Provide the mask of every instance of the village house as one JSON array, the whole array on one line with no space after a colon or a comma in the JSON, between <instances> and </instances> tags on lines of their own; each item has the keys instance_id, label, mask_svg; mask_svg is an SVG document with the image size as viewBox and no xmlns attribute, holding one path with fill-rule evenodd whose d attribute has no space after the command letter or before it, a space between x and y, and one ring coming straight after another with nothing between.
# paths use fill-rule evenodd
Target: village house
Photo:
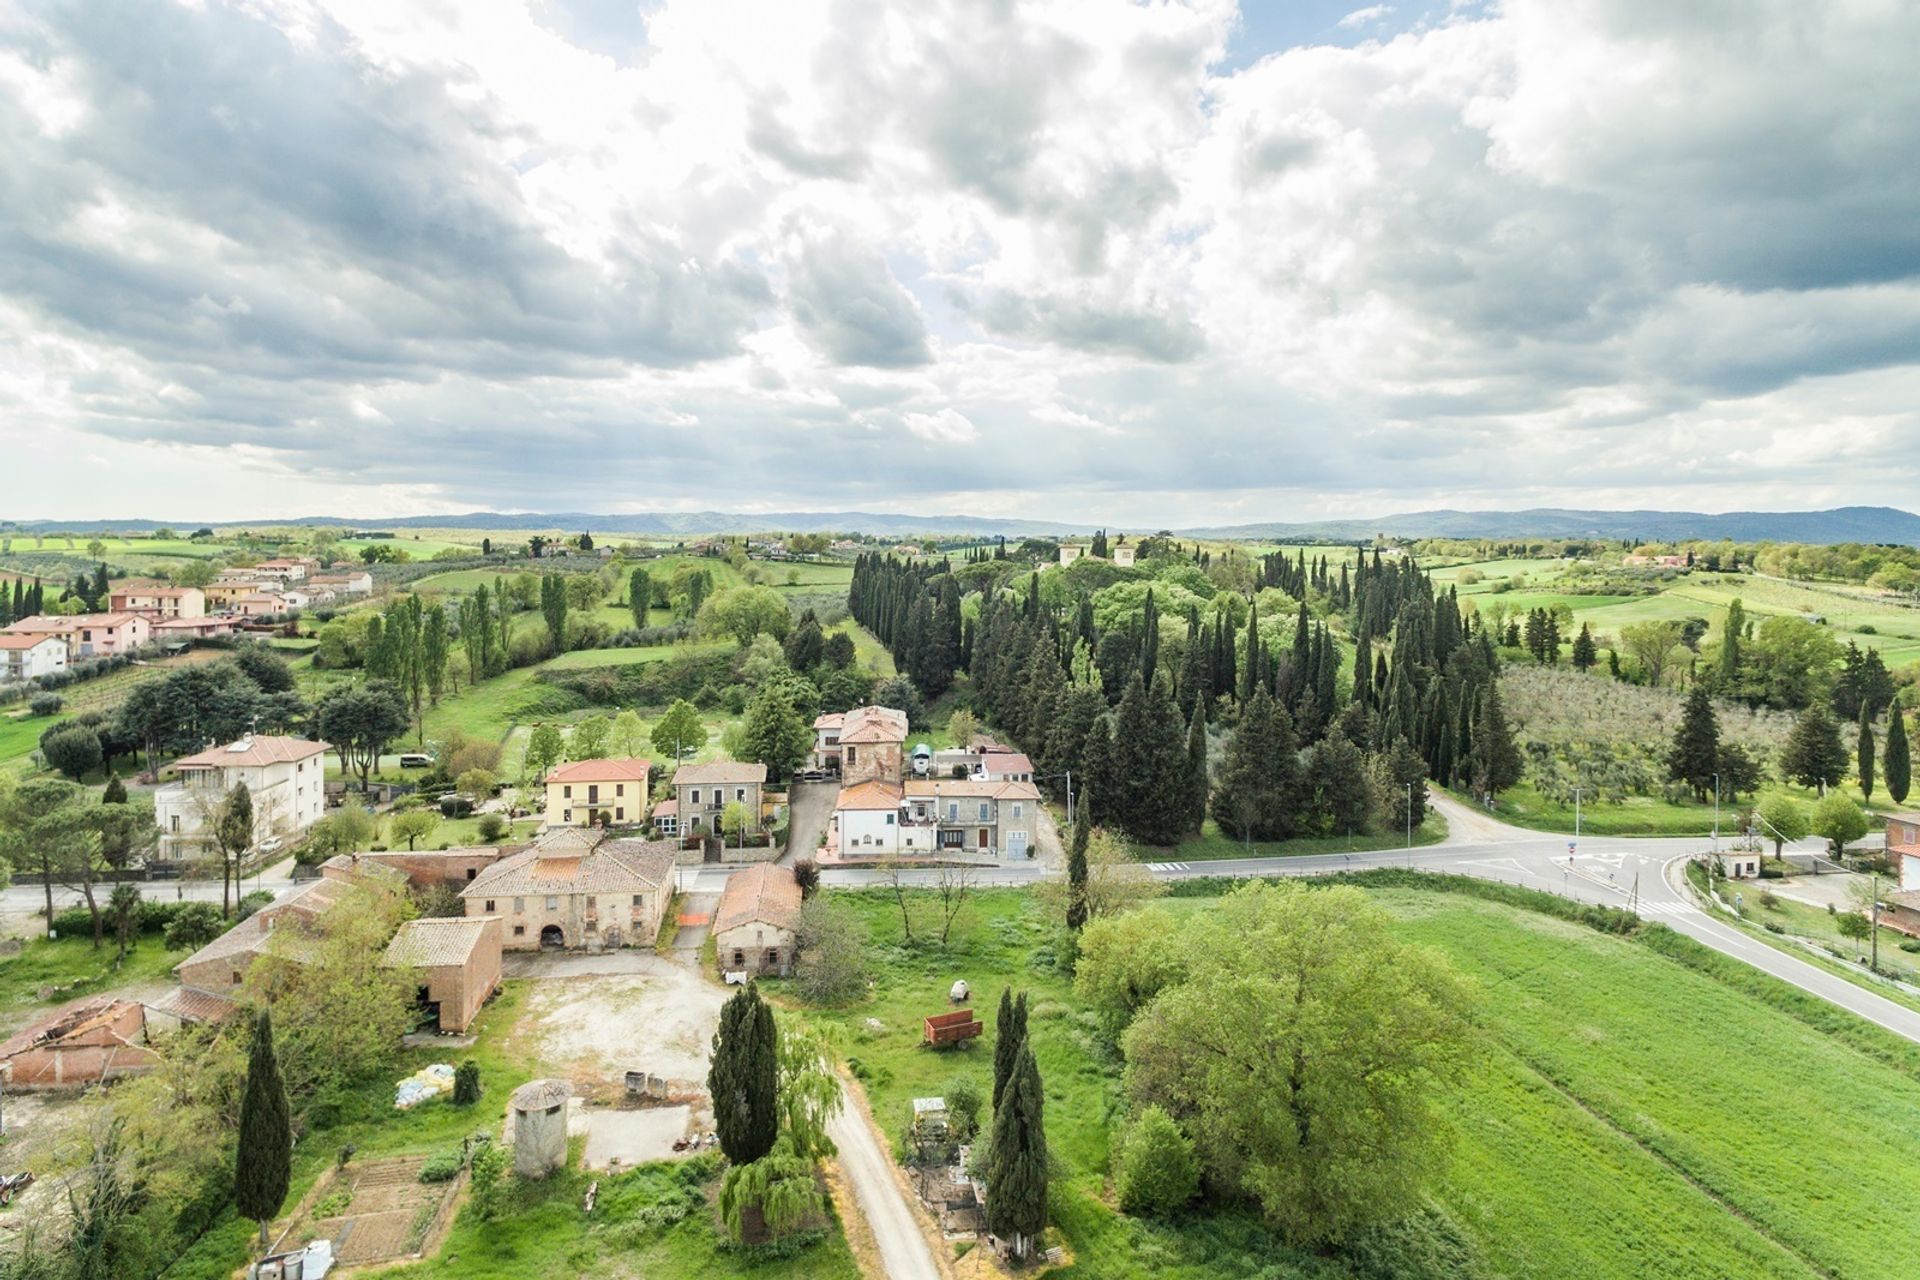
<instances>
[{"instance_id":1,"label":"village house","mask_svg":"<svg viewBox=\"0 0 1920 1280\"><path fill-rule=\"evenodd\" d=\"M900 780L902 776L902 752L908 732L908 718L904 711L873 705L857 707L843 713L828 713L815 718L815 741L812 768L840 776L843 782L850 783L876 778Z\"/></svg>"},{"instance_id":2,"label":"village house","mask_svg":"<svg viewBox=\"0 0 1920 1280\"><path fill-rule=\"evenodd\" d=\"M1059 563L1063 567L1070 565L1088 554L1087 547L1075 544L1061 544L1058 551Z\"/></svg>"},{"instance_id":3,"label":"village house","mask_svg":"<svg viewBox=\"0 0 1920 1280\"><path fill-rule=\"evenodd\" d=\"M0 1067L8 1089L73 1089L148 1072L161 1064L160 1055L147 1045L146 1008L138 1001L103 994L61 1008L27 1026L0 1045Z\"/></svg>"},{"instance_id":4,"label":"village house","mask_svg":"<svg viewBox=\"0 0 1920 1280\"><path fill-rule=\"evenodd\" d=\"M324 587L332 590L338 595L370 594L374 585L371 572L347 570L325 573L309 577L308 585L315 588Z\"/></svg>"},{"instance_id":5,"label":"village house","mask_svg":"<svg viewBox=\"0 0 1920 1280\"><path fill-rule=\"evenodd\" d=\"M443 1033L466 1032L488 997L499 987L502 967L503 923L498 916L469 916L465 917L416 919L404 922L388 944L382 960L384 967L413 970L418 984L417 1003Z\"/></svg>"},{"instance_id":6,"label":"village house","mask_svg":"<svg viewBox=\"0 0 1920 1280\"><path fill-rule=\"evenodd\" d=\"M168 619L154 622L151 633L154 643L164 645L234 634L235 622L230 616L218 615Z\"/></svg>"},{"instance_id":7,"label":"village house","mask_svg":"<svg viewBox=\"0 0 1920 1280\"><path fill-rule=\"evenodd\" d=\"M1123 542L1112 549L1112 562L1119 567L1131 567L1135 564L1136 548Z\"/></svg>"},{"instance_id":8,"label":"village house","mask_svg":"<svg viewBox=\"0 0 1920 1280\"><path fill-rule=\"evenodd\" d=\"M174 586L153 580L130 580L116 585L109 593L109 606L114 612L136 613L155 623L170 619L189 619L203 617L206 612L206 596L201 588Z\"/></svg>"},{"instance_id":9,"label":"village house","mask_svg":"<svg viewBox=\"0 0 1920 1280\"><path fill-rule=\"evenodd\" d=\"M1881 918L1882 923L1912 936L1920 937L1920 813L1902 812L1887 817L1885 832L1886 854L1890 871L1897 880L1898 888L1884 897Z\"/></svg>"},{"instance_id":10,"label":"village house","mask_svg":"<svg viewBox=\"0 0 1920 1280\"><path fill-rule=\"evenodd\" d=\"M762 830L764 794L767 769L762 763L730 761L682 764L674 774L676 833L683 838L707 834L720 834L722 817L728 804L737 802L745 806L748 821L747 834L757 834Z\"/></svg>"},{"instance_id":11,"label":"village house","mask_svg":"<svg viewBox=\"0 0 1920 1280\"><path fill-rule=\"evenodd\" d=\"M261 578L271 578L288 583L301 581L320 569L319 561L311 557L265 559L253 567L251 572Z\"/></svg>"},{"instance_id":12,"label":"village house","mask_svg":"<svg viewBox=\"0 0 1920 1280\"><path fill-rule=\"evenodd\" d=\"M14 634L0 632L0 680L9 683L34 679L63 672L67 668L68 650L66 639L59 634L41 633Z\"/></svg>"},{"instance_id":13,"label":"village house","mask_svg":"<svg viewBox=\"0 0 1920 1280\"><path fill-rule=\"evenodd\" d=\"M59 636L66 644L68 662L132 653L148 645L151 638L151 622L138 614L120 612L69 615L33 615L20 620L5 628L5 634Z\"/></svg>"},{"instance_id":14,"label":"village house","mask_svg":"<svg viewBox=\"0 0 1920 1280\"><path fill-rule=\"evenodd\" d=\"M274 735L253 735L222 747L216 747L176 760L172 766L179 780L154 792L155 818L161 832L156 855L158 862L170 863L203 855L211 846L211 821L232 788L243 781L250 790L254 816L253 843L276 837L287 840L302 835L324 815L324 753L331 748L324 742Z\"/></svg>"},{"instance_id":15,"label":"village house","mask_svg":"<svg viewBox=\"0 0 1920 1280\"><path fill-rule=\"evenodd\" d=\"M500 916L507 927L502 946L509 950L651 947L658 934L674 886L675 848L673 842L612 839L595 829L564 827L547 831L528 848L503 858L480 874L460 893L467 916Z\"/></svg>"},{"instance_id":16,"label":"village house","mask_svg":"<svg viewBox=\"0 0 1920 1280\"><path fill-rule=\"evenodd\" d=\"M546 823L547 827L611 825L624 826L644 824L647 817L648 780L651 772L651 762L640 758L600 758L570 762L554 768L546 777Z\"/></svg>"},{"instance_id":17,"label":"village house","mask_svg":"<svg viewBox=\"0 0 1920 1280\"><path fill-rule=\"evenodd\" d=\"M757 976L790 974L793 966L802 894L793 870L770 864L760 864L730 875L714 915L712 929L716 950L716 962L722 971Z\"/></svg>"},{"instance_id":18,"label":"village house","mask_svg":"<svg viewBox=\"0 0 1920 1280\"><path fill-rule=\"evenodd\" d=\"M841 789L829 834L829 847L841 858L880 857L957 851L999 858L1029 858L1036 843L1040 794L1031 781L1000 781L969 777L965 779L910 779L902 785L873 780Z\"/></svg>"},{"instance_id":19,"label":"village house","mask_svg":"<svg viewBox=\"0 0 1920 1280\"><path fill-rule=\"evenodd\" d=\"M208 610L218 612L232 612L237 601L247 596L257 594L268 589L269 584L263 583L250 577L240 579L217 581L201 589Z\"/></svg>"},{"instance_id":20,"label":"village house","mask_svg":"<svg viewBox=\"0 0 1920 1280\"><path fill-rule=\"evenodd\" d=\"M243 617L267 617L286 613L292 606L287 597L275 592L259 591L255 590L240 596L231 602L231 611Z\"/></svg>"}]
</instances>

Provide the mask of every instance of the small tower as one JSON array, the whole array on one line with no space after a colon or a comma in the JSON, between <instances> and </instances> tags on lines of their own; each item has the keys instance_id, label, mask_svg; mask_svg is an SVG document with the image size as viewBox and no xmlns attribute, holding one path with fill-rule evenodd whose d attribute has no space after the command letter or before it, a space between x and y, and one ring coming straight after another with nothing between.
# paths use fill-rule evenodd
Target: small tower
<instances>
[{"instance_id":1,"label":"small tower","mask_svg":"<svg viewBox=\"0 0 1920 1280\"><path fill-rule=\"evenodd\" d=\"M571 1090L565 1081L541 1078L522 1085L510 1096L514 1125L514 1170L517 1175L527 1178L541 1178L564 1166L567 1148L567 1113Z\"/></svg>"}]
</instances>

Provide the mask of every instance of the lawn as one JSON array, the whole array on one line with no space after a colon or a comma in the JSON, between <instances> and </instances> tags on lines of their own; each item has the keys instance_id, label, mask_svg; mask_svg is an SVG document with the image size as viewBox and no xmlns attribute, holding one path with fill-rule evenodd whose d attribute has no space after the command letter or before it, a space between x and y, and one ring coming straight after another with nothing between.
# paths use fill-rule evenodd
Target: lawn
<instances>
[{"instance_id":1,"label":"lawn","mask_svg":"<svg viewBox=\"0 0 1920 1280\"><path fill-rule=\"evenodd\" d=\"M1223 833L1213 819L1207 818L1199 835L1190 837L1172 848L1135 844L1134 853L1139 860L1153 862L1218 860L1255 857L1300 856L1361 852L1404 847L1408 841L1404 831L1335 836L1299 837L1287 840L1242 842ZM1415 847L1437 844L1447 837L1447 825L1444 816L1430 809L1421 825L1414 829L1412 842Z\"/></svg>"},{"instance_id":2,"label":"lawn","mask_svg":"<svg viewBox=\"0 0 1920 1280\"><path fill-rule=\"evenodd\" d=\"M12 766L21 769L28 767L27 756L38 748L40 737L65 716L43 717L20 714L0 717L0 767Z\"/></svg>"},{"instance_id":3,"label":"lawn","mask_svg":"<svg viewBox=\"0 0 1920 1280\"><path fill-rule=\"evenodd\" d=\"M847 634L854 638L856 666L883 679L891 678L898 673L891 654L870 631L853 619L847 618L827 630Z\"/></svg>"},{"instance_id":4,"label":"lawn","mask_svg":"<svg viewBox=\"0 0 1920 1280\"><path fill-rule=\"evenodd\" d=\"M729 640L645 647L574 650L551 659L542 665L556 669L571 669L613 666L642 665L681 657L698 656L735 649L735 645Z\"/></svg>"},{"instance_id":5,"label":"lawn","mask_svg":"<svg viewBox=\"0 0 1920 1280\"><path fill-rule=\"evenodd\" d=\"M123 985L167 980L173 966L188 953L167 950L158 935L144 935L129 949L123 966L115 967L116 948L108 941L95 950L89 936L48 939L39 935L25 942L17 955L0 957L0 1023L11 1026L26 1018L35 1006L60 1003Z\"/></svg>"},{"instance_id":6,"label":"lawn","mask_svg":"<svg viewBox=\"0 0 1920 1280\"><path fill-rule=\"evenodd\" d=\"M1585 834L1622 836L1645 835L1654 836L1706 835L1713 830L1714 810L1711 803L1671 802L1659 796L1628 796L1619 804L1583 802L1580 807L1580 829ZM1560 803L1541 794L1531 782L1523 781L1499 793L1494 815L1502 821L1527 828L1572 834L1575 826L1574 805ZM1724 801L1721 807L1721 832L1737 830L1740 806ZM1462 803L1474 803L1468 796L1455 794Z\"/></svg>"},{"instance_id":7,"label":"lawn","mask_svg":"<svg viewBox=\"0 0 1920 1280\"><path fill-rule=\"evenodd\" d=\"M1479 1032L1472 1063L1446 1103L1457 1134L1453 1163L1431 1194L1481 1265L1454 1274L1605 1277L1901 1275L1920 1262L1920 1213L1898 1197L1829 1195L1832 1188L1896 1184L1920 1157L1920 1134L1901 1119L1920 1103L1920 1055L1856 1019L1837 1037L1791 1014L1791 993L1743 969L1729 981L1671 961L1652 946L1477 898L1403 889L1373 891L1414 940L1437 946L1479 985ZM863 920L876 947L877 984L872 997L850 1008L807 1013L832 1029L886 1130L897 1134L909 1098L937 1093L956 1071L990 1078L991 1038L939 1053L918 1046L920 1018L946 1009L946 986L965 977L986 1020L1006 983L1030 991L1036 1052L1046 1088L1048 1137L1063 1170L1053 1186L1054 1222L1076 1264L1063 1274L1101 1277L1259 1275L1281 1278L1356 1274L1337 1258L1309 1258L1289 1250L1241 1211L1200 1214L1162 1225L1120 1217L1107 1200L1108 1141L1120 1112L1117 1066L1053 960L1052 927L1029 896L1005 890L979 894L949 948L904 944L893 900L871 891L834 894ZM1150 911L1205 910L1208 898L1157 903Z\"/></svg>"}]
</instances>

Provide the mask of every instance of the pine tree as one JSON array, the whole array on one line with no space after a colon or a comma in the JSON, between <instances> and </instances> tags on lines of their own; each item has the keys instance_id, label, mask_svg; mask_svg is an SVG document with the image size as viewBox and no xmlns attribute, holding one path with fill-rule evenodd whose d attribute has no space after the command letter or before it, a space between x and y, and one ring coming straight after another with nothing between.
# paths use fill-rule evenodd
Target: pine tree
<instances>
[{"instance_id":1,"label":"pine tree","mask_svg":"<svg viewBox=\"0 0 1920 1280\"><path fill-rule=\"evenodd\" d=\"M1300 771L1297 745L1286 712L1260 687L1242 710L1239 725L1228 741L1210 808L1223 831L1247 841L1287 838L1296 831Z\"/></svg>"},{"instance_id":2,"label":"pine tree","mask_svg":"<svg viewBox=\"0 0 1920 1280\"><path fill-rule=\"evenodd\" d=\"M1896 804L1904 804L1909 793L1911 778L1911 763L1903 709L1896 703L1890 707L1890 721L1884 746L1884 778L1888 794Z\"/></svg>"},{"instance_id":3,"label":"pine tree","mask_svg":"<svg viewBox=\"0 0 1920 1280\"><path fill-rule=\"evenodd\" d=\"M1695 683L1688 696L1667 759L1668 777L1685 782L1694 792L1696 799L1705 799L1709 787L1713 785L1719 757L1720 731L1711 699L1704 684Z\"/></svg>"},{"instance_id":4,"label":"pine tree","mask_svg":"<svg viewBox=\"0 0 1920 1280\"><path fill-rule=\"evenodd\" d=\"M1876 750L1875 740L1872 728L1872 710L1870 704L1863 699L1860 709L1858 724L1856 751L1857 774L1863 798L1870 801L1873 793Z\"/></svg>"},{"instance_id":5,"label":"pine tree","mask_svg":"<svg viewBox=\"0 0 1920 1280\"><path fill-rule=\"evenodd\" d=\"M1047 1222L1048 1156L1044 1125L1044 1095L1033 1053L1023 1034L1004 1089L997 1089L986 1181L986 1226L993 1235L1008 1242L1014 1257L1023 1259L1030 1255Z\"/></svg>"},{"instance_id":6,"label":"pine tree","mask_svg":"<svg viewBox=\"0 0 1920 1280\"><path fill-rule=\"evenodd\" d=\"M1576 670L1585 671L1589 670L1597 663L1597 650L1592 635L1590 623L1583 623L1573 643L1571 661Z\"/></svg>"},{"instance_id":7,"label":"pine tree","mask_svg":"<svg viewBox=\"0 0 1920 1280\"><path fill-rule=\"evenodd\" d=\"M1807 786L1825 788L1837 784L1843 776L1847 763L1847 753L1840 739L1839 728L1823 703L1815 702L1804 711L1792 730L1780 756L1780 766L1783 776Z\"/></svg>"},{"instance_id":8,"label":"pine tree","mask_svg":"<svg viewBox=\"0 0 1920 1280\"><path fill-rule=\"evenodd\" d=\"M234 1204L239 1215L259 1222L261 1245L266 1243L268 1224L281 1209L290 1185L292 1135L290 1107L275 1055L269 1014L262 1009L254 1026L239 1120L234 1185Z\"/></svg>"},{"instance_id":9,"label":"pine tree","mask_svg":"<svg viewBox=\"0 0 1920 1280\"><path fill-rule=\"evenodd\" d=\"M996 1114L1018 1061L1018 1055L1026 1040L1028 1007L1025 992L1015 996L1009 988L1004 988L996 1018L991 1104Z\"/></svg>"},{"instance_id":10,"label":"pine tree","mask_svg":"<svg viewBox=\"0 0 1920 1280\"><path fill-rule=\"evenodd\" d=\"M718 1029L714 1037L708 1082L717 1133L723 1153L735 1165L748 1164L768 1154L777 1136L778 1035L772 1010L758 994L757 985L751 981L723 1006Z\"/></svg>"},{"instance_id":11,"label":"pine tree","mask_svg":"<svg viewBox=\"0 0 1920 1280\"><path fill-rule=\"evenodd\" d=\"M1489 799L1519 780L1523 772L1524 763L1503 713L1497 675L1490 677L1480 699L1480 709L1473 726L1471 752L1473 784L1479 793Z\"/></svg>"},{"instance_id":12,"label":"pine tree","mask_svg":"<svg viewBox=\"0 0 1920 1280\"><path fill-rule=\"evenodd\" d=\"M1069 888L1066 921L1068 928L1077 932L1085 924L1087 917L1086 887L1088 876L1087 850L1091 825L1083 812L1075 823L1073 839L1068 858L1067 875Z\"/></svg>"}]
</instances>

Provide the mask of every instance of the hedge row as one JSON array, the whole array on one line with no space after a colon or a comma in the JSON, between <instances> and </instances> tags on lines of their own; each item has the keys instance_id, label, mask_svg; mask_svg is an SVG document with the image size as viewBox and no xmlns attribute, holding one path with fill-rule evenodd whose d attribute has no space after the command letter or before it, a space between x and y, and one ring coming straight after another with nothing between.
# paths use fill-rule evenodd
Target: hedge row
<instances>
[{"instance_id":1,"label":"hedge row","mask_svg":"<svg viewBox=\"0 0 1920 1280\"><path fill-rule=\"evenodd\" d=\"M194 900L153 901L142 900L139 928L140 934L161 934L182 910L193 904ZM92 917L83 904L56 912L52 922L53 929L60 937L92 936ZM263 890L245 894L240 900L239 918L244 918L273 900L273 895ZM104 911L107 890L95 889Z\"/></svg>"},{"instance_id":2,"label":"hedge row","mask_svg":"<svg viewBox=\"0 0 1920 1280\"><path fill-rule=\"evenodd\" d=\"M1339 883L1374 889L1402 888L1462 894L1537 912L1584 925L1609 934L1631 936L1640 932L1644 924L1637 914L1618 908L1582 903L1542 891L1461 874L1386 867L1357 871L1342 871L1299 876L1263 877L1273 882L1302 878L1314 883ZM1176 897L1215 897L1228 892L1234 885L1245 882L1244 878L1212 876L1173 881L1169 895Z\"/></svg>"}]
</instances>

